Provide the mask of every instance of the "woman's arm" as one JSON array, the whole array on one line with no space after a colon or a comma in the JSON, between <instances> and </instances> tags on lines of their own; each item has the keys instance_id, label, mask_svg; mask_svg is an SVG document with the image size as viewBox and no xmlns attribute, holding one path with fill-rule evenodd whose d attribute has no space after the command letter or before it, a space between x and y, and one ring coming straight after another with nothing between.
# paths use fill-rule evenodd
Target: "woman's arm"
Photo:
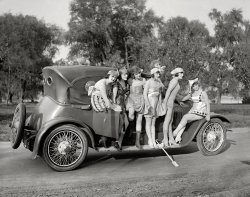
<instances>
[{"instance_id":1,"label":"woman's arm","mask_svg":"<svg viewBox=\"0 0 250 197\"><path fill-rule=\"evenodd\" d=\"M116 84L113 88L113 96L112 100L114 104L116 103L116 99L118 90L118 88Z\"/></svg>"},{"instance_id":2,"label":"woman's arm","mask_svg":"<svg viewBox=\"0 0 250 197\"><path fill-rule=\"evenodd\" d=\"M210 105L207 93L204 91L202 94L203 97L206 104L207 109L207 113L206 120L209 121L210 119Z\"/></svg>"},{"instance_id":3,"label":"woman's arm","mask_svg":"<svg viewBox=\"0 0 250 197\"><path fill-rule=\"evenodd\" d=\"M181 101L185 101L191 99L191 97L190 92L189 94L183 97Z\"/></svg>"},{"instance_id":4,"label":"woman's arm","mask_svg":"<svg viewBox=\"0 0 250 197\"><path fill-rule=\"evenodd\" d=\"M150 80L146 81L145 86L143 92L144 99L145 101L145 105L147 105L148 107L149 103L148 96L149 84L150 82L148 81Z\"/></svg>"},{"instance_id":5,"label":"woman's arm","mask_svg":"<svg viewBox=\"0 0 250 197\"><path fill-rule=\"evenodd\" d=\"M104 79L103 81L100 85L99 88L100 86L100 92L108 108L112 107L111 106L110 100L108 99L106 90L106 86L105 82L106 82Z\"/></svg>"},{"instance_id":6,"label":"woman's arm","mask_svg":"<svg viewBox=\"0 0 250 197\"><path fill-rule=\"evenodd\" d=\"M172 91L176 86L178 83L178 81L173 79L170 81L170 82L167 90L165 96L163 103L166 104Z\"/></svg>"}]
</instances>

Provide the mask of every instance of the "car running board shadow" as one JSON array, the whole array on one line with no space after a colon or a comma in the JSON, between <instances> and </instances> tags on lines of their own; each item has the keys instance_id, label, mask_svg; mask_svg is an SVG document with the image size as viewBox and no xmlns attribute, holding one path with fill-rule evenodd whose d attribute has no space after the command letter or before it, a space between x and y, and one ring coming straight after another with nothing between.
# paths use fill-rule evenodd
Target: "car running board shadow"
<instances>
[{"instance_id":1,"label":"car running board shadow","mask_svg":"<svg viewBox=\"0 0 250 197\"><path fill-rule=\"evenodd\" d=\"M122 146L122 150L119 150L112 146L108 148L101 147L97 147L96 150L100 152L107 152L120 151L118 152L123 151L131 151L146 150L154 150L161 149L160 147L154 148L150 147L152 146L146 145L141 145L141 149L140 149L135 146ZM175 148L179 148L182 146L178 145L174 145L170 146L164 147L164 149Z\"/></svg>"}]
</instances>

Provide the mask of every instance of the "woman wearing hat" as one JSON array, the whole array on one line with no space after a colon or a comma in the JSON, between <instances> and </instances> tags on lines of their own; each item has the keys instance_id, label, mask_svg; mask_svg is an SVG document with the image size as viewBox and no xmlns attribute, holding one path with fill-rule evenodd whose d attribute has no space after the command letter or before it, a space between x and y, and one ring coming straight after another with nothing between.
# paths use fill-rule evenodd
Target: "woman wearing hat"
<instances>
[{"instance_id":1,"label":"woman wearing hat","mask_svg":"<svg viewBox=\"0 0 250 197\"><path fill-rule=\"evenodd\" d=\"M190 90L190 94L183 98L182 101L184 101L190 99L193 101L193 105L189 112L183 116L177 128L174 130L173 135L176 136L175 140L178 144L181 140L181 136L185 129L187 123L190 122L204 118L208 121L210 120L210 105L208 97L206 92L202 90L202 89L198 80L198 78L197 78L193 80L189 80Z\"/></svg>"},{"instance_id":2,"label":"woman wearing hat","mask_svg":"<svg viewBox=\"0 0 250 197\"><path fill-rule=\"evenodd\" d=\"M97 83L93 86L89 87L88 95L92 96L91 97L91 103L94 110L98 112L102 112L108 109L108 108L112 108L111 99L108 95L111 95L111 84L116 81L117 78L119 74L118 72L114 70L110 70L107 75L107 77L96 82Z\"/></svg>"},{"instance_id":3,"label":"woman wearing hat","mask_svg":"<svg viewBox=\"0 0 250 197\"><path fill-rule=\"evenodd\" d=\"M173 77L169 84L168 88L166 92L165 97L163 102L166 107L167 110L163 125L163 130L164 138L162 142L162 144L163 146L176 145L176 143L174 139L172 131L173 113L174 101L179 90L180 90L180 86L178 81L183 78L184 74L183 73L183 69L181 68L176 68L170 72Z\"/></svg>"},{"instance_id":4,"label":"woman wearing hat","mask_svg":"<svg viewBox=\"0 0 250 197\"><path fill-rule=\"evenodd\" d=\"M123 138L128 125L128 120L126 112L126 104L129 93L128 74L128 70L124 67L123 67L119 69L119 75L116 82L113 87L113 100L114 104L118 104L121 107L122 111L120 115L120 135L118 140L116 144L117 149L121 149Z\"/></svg>"},{"instance_id":5,"label":"woman wearing hat","mask_svg":"<svg viewBox=\"0 0 250 197\"><path fill-rule=\"evenodd\" d=\"M160 79L160 69L155 67L151 69L151 78L146 82L143 94L144 95L145 105L144 116L146 120L146 131L148 139L148 143L150 147L155 148L157 147L155 140L155 124L156 118L165 114L165 113L160 110L162 106L162 99L161 94L164 87L164 86Z\"/></svg>"},{"instance_id":6,"label":"woman wearing hat","mask_svg":"<svg viewBox=\"0 0 250 197\"><path fill-rule=\"evenodd\" d=\"M91 96L91 104L93 108L96 112L103 112L110 108L116 110L121 110L116 105L112 104L111 97L112 92L112 88L111 84L114 83L119 75L118 71L112 70L110 70L105 78L98 81L92 86L89 87L88 91L88 95ZM99 144L103 144L104 147L107 147L106 143L107 139L105 136L101 136L101 140L100 138Z\"/></svg>"},{"instance_id":7,"label":"woman wearing hat","mask_svg":"<svg viewBox=\"0 0 250 197\"><path fill-rule=\"evenodd\" d=\"M141 147L140 142L140 138L142 127L142 122L144 106L145 104L143 94L143 90L146 82L145 78L143 78L141 77L141 73L143 70L136 66L133 66L131 69L131 74L132 80L131 78L130 93L127 102L126 108L129 113L129 120L132 121L134 120L135 116L135 111L136 113L136 147L140 149Z\"/></svg>"}]
</instances>

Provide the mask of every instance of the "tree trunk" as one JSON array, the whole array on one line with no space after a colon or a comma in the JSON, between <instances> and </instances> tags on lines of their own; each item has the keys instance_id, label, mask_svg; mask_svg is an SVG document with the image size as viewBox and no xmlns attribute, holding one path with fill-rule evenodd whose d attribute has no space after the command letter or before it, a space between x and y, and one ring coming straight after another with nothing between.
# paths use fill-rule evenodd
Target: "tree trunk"
<instances>
[{"instance_id":1,"label":"tree trunk","mask_svg":"<svg viewBox=\"0 0 250 197\"><path fill-rule=\"evenodd\" d=\"M222 84L220 84L218 88L217 99L217 104L220 104L221 103L222 91Z\"/></svg>"},{"instance_id":2,"label":"tree trunk","mask_svg":"<svg viewBox=\"0 0 250 197\"><path fill-rule=\"evenodd\" d=\"M127 45L126 38L124 38L124 42L125 52L125 59L126 67L128 67L128 52Z\"/></svg>"},{"instance_id":3,"label":"tree trunk","mask_svg":"<svg viewBox=\"0 0 250 197\"><path fill-rule=\"evenodd\" d=\"M20 102L23 103L24 99L24 95L26 88L26 82L27 84L26 80L23 80L22 78L21 83L21 91Z\"/></svg>"}]
</instances>

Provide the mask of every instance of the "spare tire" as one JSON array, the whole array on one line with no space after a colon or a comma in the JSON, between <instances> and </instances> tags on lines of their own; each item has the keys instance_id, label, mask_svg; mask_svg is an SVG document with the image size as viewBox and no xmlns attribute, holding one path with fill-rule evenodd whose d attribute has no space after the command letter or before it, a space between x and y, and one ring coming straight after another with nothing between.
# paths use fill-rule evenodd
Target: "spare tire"
<instances>
[{"instance_id":1,"label":"spare tire","mask_svg":"<svg viewBox=\"0 0 250 197\"><path fill-rule=\"evenodd\" d=\"M11 128L10 135L10 139L11 145L13 149L17 149L19 147L23 137L25 123L26 115L26 108L24 104L23 103L19 103L16 108L14 113L12 122L10 128Z\"/></svg>"}]
</instances>

